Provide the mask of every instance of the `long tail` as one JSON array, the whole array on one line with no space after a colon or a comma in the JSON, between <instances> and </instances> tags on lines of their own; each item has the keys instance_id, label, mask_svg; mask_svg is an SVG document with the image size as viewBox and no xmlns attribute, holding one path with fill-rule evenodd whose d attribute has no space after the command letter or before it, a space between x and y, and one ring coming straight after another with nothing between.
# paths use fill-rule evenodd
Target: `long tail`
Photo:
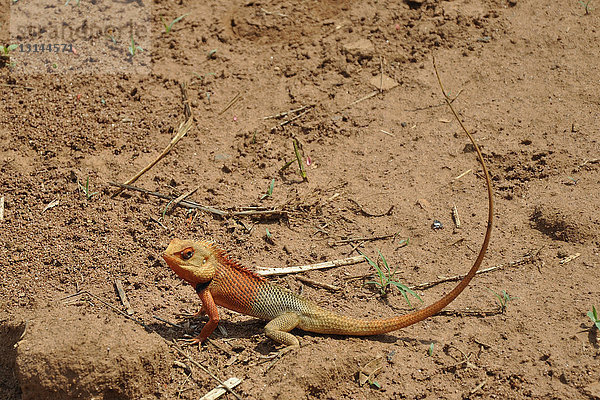
<instances>
[{"instance_id":1,"label":"long tail","mask_svg":"<svg viewBox=\"0 0 600 400\"><path fill-rule=\"evenodd\" d=\"M473 138L460 121L453 108L451 109L476 150L478 158L483 170L487 187L488 201L488 220L485 236L477 258L467 274L455 288L436 302L422 309L406 315L379 320L364 320L335 315L325 311L329 323L327 327L312 327L311 331L321 333L352 335L374 335L394 331L412 325L438 313L452 302L468 285L477 272L482 263L490 241L493 222L494 207L491 182L485 162L479 147Z\"/></svg>"}]
</instances>

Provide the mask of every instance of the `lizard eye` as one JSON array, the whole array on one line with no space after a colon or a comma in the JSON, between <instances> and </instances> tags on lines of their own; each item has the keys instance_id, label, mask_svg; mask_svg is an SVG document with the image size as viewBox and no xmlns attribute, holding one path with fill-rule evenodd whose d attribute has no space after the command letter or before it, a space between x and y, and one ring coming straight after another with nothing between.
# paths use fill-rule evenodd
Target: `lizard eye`
<instances>
[{"instance_id":1,"label":"lizard eye","mask_svg":"<svg viewBox=\"0 0 600 400\"><path fill-rule=\"evenodd\" d=\"M194 254L194 249L190 247L189 247L180 252L182 260L189 260Z\"/></svg>"}]
</instances>

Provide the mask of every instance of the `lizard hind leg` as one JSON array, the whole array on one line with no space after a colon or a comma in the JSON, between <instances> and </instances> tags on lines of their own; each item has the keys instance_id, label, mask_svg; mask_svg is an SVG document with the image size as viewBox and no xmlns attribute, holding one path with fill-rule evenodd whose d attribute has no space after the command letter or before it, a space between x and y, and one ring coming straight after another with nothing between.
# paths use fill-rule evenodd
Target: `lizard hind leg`
<instances>
[{"instance_id":1,"label":"lizard hind leg","mask_svg":"<svg viewBox=\"0 0 600 400\"><path fill-rule=\"evenodd\" d=\"M286 345L289 349L299 347L299 340L292 334L288 332L297 327L300 321L299 315L293 312L287 312L271 320L265 327L265 332L266 336L279 343Z\"/></svg>"}]
</instances>

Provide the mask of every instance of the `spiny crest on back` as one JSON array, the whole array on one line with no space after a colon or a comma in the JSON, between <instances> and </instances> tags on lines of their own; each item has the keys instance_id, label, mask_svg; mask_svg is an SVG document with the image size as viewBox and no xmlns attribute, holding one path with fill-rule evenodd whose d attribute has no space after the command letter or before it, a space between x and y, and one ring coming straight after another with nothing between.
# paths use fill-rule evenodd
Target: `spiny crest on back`
<instances>
[{"instance_id":1,"label":"spiny crest on back","mask_svg":"<svg viewBox=\"0 0 600 400\"><path fill-rule=\"evenodd\" d=\"M219 262L243 273L263 281L267 280L264 277L257 274L253 271L244 266L237 261L232 259L228 253L217 245L214 240L209 240L205 239L198 242L198 244L203 246L209 249L216 257Z\"/></svg>"}]
</instances>

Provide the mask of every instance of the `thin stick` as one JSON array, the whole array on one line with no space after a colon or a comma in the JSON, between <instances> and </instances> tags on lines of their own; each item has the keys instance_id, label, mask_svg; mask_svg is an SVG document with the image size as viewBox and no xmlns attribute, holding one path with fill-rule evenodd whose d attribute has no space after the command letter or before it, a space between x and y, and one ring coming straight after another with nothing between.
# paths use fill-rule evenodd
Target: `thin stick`
<instances>
[{"instance_id":1,"label":"thin stick","mask_svg":"<svg viewBox=\"0 0 600 400\"><path fill-rule=\"evenodd\" d=\"M338 112L339 112L348 108L363 101L373 97L380 93L379 90L375 90L375 91L359 99L352 102L338 110Z\"/></svg>"},{"instance_id":2,"label":"thin stick","mask_svg":"<svg viewBox=\"0 0 600 400\"><path fill-rule=\"evenodd\" d=\"M115 286L117 290L119 296L122 303L125 308L128 315L132 315L135 313L134 312L128 300L122 283L121 280L117 279L115 281Z\"/></svg>"},{"instance_id":3,"label":"thin stick","mask_svg":"<svg viewBox=\"0 0 600 400\"><path fill-rule=\"evenodd\" d=\"M287 215L287 211L274 209L264 210L259 210L255 211L251 210L245 211L225 211L208 206L204 206L189 200L181 200L177 206L192 209L198 209L205 212L214 214L223 217L240 217L244 216L257 217L279 217ZM135 191L167 200L172 200L176 197L167 195L130 185L113 182L109 182L110 185L121 187L121 188Z\"/></svg>"},{"instance_id":4,"label":"thin stick","mask_svg":"<svg viewBox=\"0 0 600 400\"><path fill-rule=\"evenodd\" d=\"M393 237L397 235L397 233L393 233L391 234L368 237L356 237L338 240L333 242L329 243L329 245L338 245L359 241L371 241L387 239L391 237Z\"/></svg>"},{"instance_id":5,"label":"thin stick","mask_svg":"<svg viewBox=\"0 0 600 400\"><path fill-rule=\"evenodd\" d=\"M571 255L561 260L559 263L562 265L566 264L572 261L582 255L580 254L582 253L578 253Z\"/></svg>"},{"instance_id":6,"label":"thin stick","mask_svg":"<svg viewBox=\"0 0 600 400\"><path fill-rule=\"evenodd\" d=\"M180 123L177 132L163 151L157 156L155 160L150 163L136 174L134 177L125 182L126 186L132 184L155 165L170 152L175 145L189 132L193 124L193 120L187 97L187 92L184 84L180 84L184 105L184 114L188 114L185 121ZM111 197L113 198L120 194L123 190L123 188L119 188Z\"/></svg>"},{"instance_id":7,"label":"thin stick","mask_svg":"<svg viewBox=\"0 0 600 400\"><path fill-rule=\"evenodd\" d=\"M365 257L362 255L320 263L301 266L297 266L281 268L273 268L258 270L257 269L256 274L263 276L282 275L298 273L312 270L316 270L342 266L356 264L365 261Z\"/></svg>"},{"instance_id":8,"label":"thin stick","mask_svg":"<svg viewBox=\"0 0 600 400\"><path fill-rule=\"evenodd\" d=\"M270 119L278 119L283 117L289 114L299 112L304 110L310 107L314 107L314 103L309 105L303 106L299 108L284 112L274 115L263 117L263 120Z\"/></svg>"},{"instance_id":9,"label":"thin stick","mask_svg":"<svg viewBox=\"0 0 600 400\"><path fill-rule=\"evenodd\" d=\"M396 137L395 136L394 134L381 129L380 128L380 132L381 132L392 137Z\"/></svg>"},{"instance_id":10,"label":"thin stick","mask_svg":"<svg viewBox=\"0 0 600 400\"><path fill-rule=\"evenodd\" d=\"M1 223L4 219L4 209L5 199L3 195L1 198L0 196L0 221Z\"/></svg>"},{"instance_id":11,"label":"thin stick","mask_svg":"<svg viewBox=\"0 0 600 400\"><path fill-rule=\"evenodd\" d=\"M154 315L152 317L155 319L172 326L181 329L185 329L184 327L178 324L173 323L169 321Z\"/></svg>"},{"instance_id":12,"label":"thin stick","mask_svg":"<svg viewBox=\"0 0 600 400\"><path fill-rule=\"evenodd\" d=\"M462 173L458 176L454 178L453 179L453 180L457 180L463 177L472 171L472 169L470 169Z\"/></svg>"},{"instance_id":13,"label":"thin stick","mask_svg":"<svg viewBox=\"0 0 600 400\"><path fill-rule=\"evenodd\" d=\"M241 95L239 91L234 97L226 106L222 111L218 113L219 116L226 112L229 108L231 108L239 99L240 101Z\"/></svg>"},{"instance_id":14,"label":"thin stick","mask_svg":"<svg viewBox=\"0 0 600 400\"><path fill-rule=\"evenodd\" d=\"M179 205L179 203L197 191L201 186L197 186L197 187L181 195L167 205L164 214L170 214L170 213L175 207Z\"/></svg>"},{"instance_id":15,"label":"thin stick","mask_svg":"<svg viewBox=\"0 0 600 400\"><path fill-rule=\"evenodd\" d=\"M271 129L273 130L277 128L278 127L282 127L294 121L295 120L300 118L312 110L312 108L309 109L303 112L288 120L282 122L277 126Z\"/></svg>"},{"instance_id":16,"label":"thin stick","mask_svg":"<svg viewBox=\"0 0 600 400\"><path fill-rule=\"evenodd\" d=\"M514 261L508 263L500 264L487 268L478 270L476 274L481 274L504 268L518 266L526 264L532 262L537 256L541 250L541 248L534 253L531 253L518 260ZM431 282L427 282L412 286L409 286L410 289L427 289L442 283L456 281L463 279L465 275L457 275L449 277L444 277L436 281Z\"/></svg>"},{"instance_id":17,"label":"thin stick","mask_svg":"<svg viewBox=\"0 0 600 400\"><path fill-rule=\"evenodd\" d=\"M8 87L13 88L20 88L29 90L33 90L34 88L32 87L15 84L10 84L2 83L0 86Z\"/></svg>"},{"instance_id":18,"label":"thin stick","mask_svg":"<svg viewBox=\"0 0 600 400\"><path fill-rule=\"evenodd\" d=\"M323 287L324 288L333 291L338 291L342 289L338 286L333 285L321 282L308 278L301 276L297 276L296 279L302 282L315 286Z\"/></svg>"},{"instance_id":19,"label":"thin stick","mask_svg":"<svg viewBox=\"0 0 600 400\"><path fill-rule=\"evenodd\" d=\"M147 330L153 332L153 330L145 324L139 320L107 302L95 295L88 291L81 291L63 298L62 297L62 301L78 296L87 295L95 299L104 305L108 307L119 314L123 315L125 318L129 319L143 327Z\"/></svg>"},{"instance_id":20,"label":"thin stick","mask_svg":"<svg viewBox=\"0 0 600 400\"><path fill-rule=\"evenodd\" d=\"M215 400L217 399L227 392L227 391L221 384L203 396L200 400ZM242 382L241 378L233 377L225 381L224 384L230 388L234 388Z\"/></svg>"},{"instance_id":21,"label":"thin stick","mask_svg":"<svg viewBox=\"0 0 600 400\"><path fill-rule=\"evenodd\" d=\"M172 345L173 349L177 351L181 355L185 357L191 363L202 370L210 376L226 389L230 393L239 400L243 399L235 392L224 382L216 376L209 371L208 369L185 353L177 344L173 343Z\"/></svg>"}]
</instances>

